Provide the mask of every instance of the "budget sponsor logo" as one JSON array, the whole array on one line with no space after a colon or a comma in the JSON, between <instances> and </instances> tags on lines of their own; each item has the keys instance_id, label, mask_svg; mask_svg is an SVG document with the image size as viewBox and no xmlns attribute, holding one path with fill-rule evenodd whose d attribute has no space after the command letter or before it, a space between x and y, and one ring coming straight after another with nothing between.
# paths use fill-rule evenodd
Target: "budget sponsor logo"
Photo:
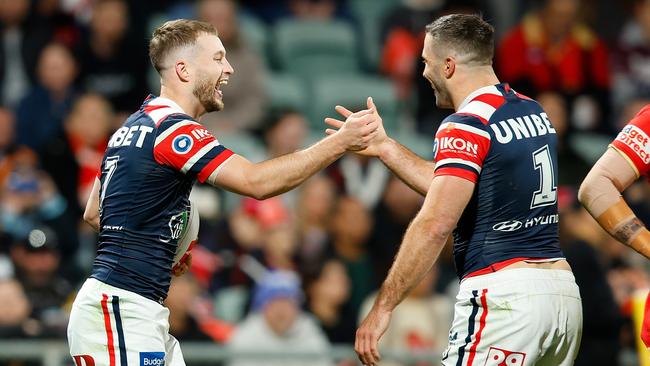
<instances>
[{"instance_id":1,"label":"budget sponsor logo","mask_svg":"<svg viewBox=\"0 0 650 366\"><path fill-rule=\"evenodd\" d=\"M634 125L627 125L618 135L616 139L627 146L646 164L650 164L650 137L641 129Z\"/></svg>"},{"instance_id":2,"label":"budget sponsor logo","mask_svg":"<svg viewBox=\"0 0 650 366\"><path fill-rule=\"evenodd\" d=\"M164 366L165 362L164 360L165 354L164 352L140 352L140 366Z\"/></svg>"}]
</instances>

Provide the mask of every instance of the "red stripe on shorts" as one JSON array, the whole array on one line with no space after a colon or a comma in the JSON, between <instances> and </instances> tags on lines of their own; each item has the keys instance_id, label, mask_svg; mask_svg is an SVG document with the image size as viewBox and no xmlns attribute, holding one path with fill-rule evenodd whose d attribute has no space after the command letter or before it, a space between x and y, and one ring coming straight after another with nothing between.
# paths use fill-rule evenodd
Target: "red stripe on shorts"
<instances>
[{"instance_id":1,"label":"red stripe on shorts","mask_svg":"<svg viewBox=\"0 0 650 366\"><path fill-rule=\"evenodd\" d=\"M111 321L107 305L108 297L106 294L102 294L102 299L101 304L103 312L106 331L107 337L107 342L109 357L110 366L115 366L115 353L113 336L112 332Z\"/></svg>"},{"instance_id":2,"label":"red stripe on shorts","mask_svg":"<svg viewBox=\"0 0 650 366\"><path fill-rule=\"evenodd\" d=\"M467 366L472 366L474 358L475 357L477 348L480 341L482 332L485 327L487 314L488 314L488 309L486 301L486 297L487 289L483 289L481 297L481 305L483 309L483 312L481 316L480 321L479 329L476 335L476 338L474 343L471 347L469 351L469 356Z\"/></svg>"}]
</instances>

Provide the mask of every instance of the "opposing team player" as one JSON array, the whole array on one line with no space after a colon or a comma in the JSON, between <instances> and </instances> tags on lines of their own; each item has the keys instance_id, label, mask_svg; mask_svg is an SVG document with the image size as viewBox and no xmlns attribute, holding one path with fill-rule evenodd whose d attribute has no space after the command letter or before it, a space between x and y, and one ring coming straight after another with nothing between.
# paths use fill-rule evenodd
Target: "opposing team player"
<instances>
[{"instance_id":1,"label":"opposing team player","mask_svg":"<svg viewBox=\"0 0 650 366\"><path fill-rule=\"evenodd\" d=\"M647 176L650 171L650 105L647 105L625 126L603 155L596 163L586 177L579 190L579 200L589 212L606 231L616 239L650 259L650 233L633 212L622 197L621 193L641 176ZM646 346L650 348L650 293L646 301L644 321L641 336Z\"/></svg>"},{"instance_id":2,"label":"opposing team player","mask_svg":"<svg viewBox=\"0 0 650 366\"><path fill-rule=\"evenodd\" d=\"M577 352L581 335L582 313L580 294L569 266L560 250L558 237L556 133L546 114L537 102L517 93L504 83L500 83L492 68L493 46L493 28L477 16L456 14L442 17L427 26L423 52L424 74L434 88L437 107L452 108L457 112L444 119L435 136L434 163L423 160L381 132L364 153L377 156L399 177L426 197L422 208L407 230L397 256L372 309L357 331L355 349L364 365L374 365L380 360L376 344L388 325L393 310L436 261L450 233L454 230L454 254L456 268L461 281L447 349L443 356L443 364L448 366L509 365L572 365ZM327 119L328 123L336 128L345 126L342 121ZM344 116L352 115L349 110L337 107ZM370 98L367 104L377 112Z\"/></svg>"},{"instance_id":3,"label":"opposing team player","mask_svg":"<svg viewBox=\"0 0 650 366\"><path fill-rule=\"evenodd\" d=\"M166 23L155 31L149 47L150 59L162 78L161 97L150 96L111 138L102 163L101 176L96 182L84 216L99 232L99 245L91 276L84 284L74 301L68 329L70 352L78 366L111 365L185 365L178 343L168 332L168 310L162 304L169 287L173 258L192 186L197 180L260 199L282 193L293 188L349 150L358 150L366 147L378 128L378 122L369 123L371 115L350 118L344 128L307 149L271 160L254 164L221 145L216 138L196 120L202 114L223 109L221 86L226 85L233 70L226 57L226 52L214 28L207 23L188 20L179 20ZM175 275L181 274L189 267L186 263Z\"/></svg>"}]
</instances>

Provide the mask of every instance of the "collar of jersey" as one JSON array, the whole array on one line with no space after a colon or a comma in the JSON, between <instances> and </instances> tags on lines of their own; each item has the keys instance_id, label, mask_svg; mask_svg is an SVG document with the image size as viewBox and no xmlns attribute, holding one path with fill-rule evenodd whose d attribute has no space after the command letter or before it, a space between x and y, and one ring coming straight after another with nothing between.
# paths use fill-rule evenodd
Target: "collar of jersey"
<instances>
[{"instance_id":1,"label":"collar of jersey","mask_svg":"<svg viewBox=\"0 0 650 366\"><path fill-rule=\"evenodd\" d=\"M182 114L187 114L179 105L172 100L167 98L161 97L155 97L147 104L152 105L163 105L168 106L174 109L180 110Z\"/></svg>"},{"instance_id":2,"label":"collar of jersey","mask_svg":"<svg viewBox=\"0 0 650 366\"><path fill-rule=\"evenodd\" d=\"M474 91L467 96L460 105L458 109L459 110L460 110L467 105L467 104L478 96L484 94L492 94L500 96L504 95L498 90L496 85L489 85L480 88ZM501 84L496 84L499 85Z\"/></svg>"}]
</instances>

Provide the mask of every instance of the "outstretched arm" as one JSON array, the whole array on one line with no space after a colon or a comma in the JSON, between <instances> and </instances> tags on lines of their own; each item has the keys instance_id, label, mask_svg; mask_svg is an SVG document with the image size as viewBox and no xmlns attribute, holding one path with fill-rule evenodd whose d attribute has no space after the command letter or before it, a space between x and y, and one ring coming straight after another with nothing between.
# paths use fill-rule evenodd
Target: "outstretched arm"
<instances>
[{"instance_id":1,"label":"outstretched arm","mask_svg":"<svg viewBox=\"0 0 650 366\"><path fill-rule=\"evenodd\" d=\"M239 155L233 155L230 160L213 173L208 180L211 184L216 185L237 193L262 199L280 194L292 189L339 158L347 151L354 151L364 149L376 134L378 124L372 114L363 111L356 116L348 118L341 130L306 149L258 163L252 163Z\"/></svg>"},{"instance_id":2,"label":"outstretched arm","mask_svg":"<svg viewBox=\"0 0 650 366\"><path fill-rule=\"evenodd\" d=\"M608 233L621 242L629 246L650 260L650 233L643 224L636 216L622 197L621 193L639 177L635 167L614 147L610 147L596 163L583 182L579 191L579 200L589 212Z\"/></svg>"},{"instance_id":3,"label":"outstretched arm","mask_svg":"<svg viewBox=\"0 0 650 366\"><path fill-rule=\"evenodd\" d=\"M432 181L423 206L407 230L395 260L371 310L356 332L355 349L364 365L375 365L380 359L377 347L379 339L386 330L392 311L405 297L430 269L438 257L447 240L472 196L475 184L468 180L454 176L439 176Z\"/></svg>"},{"instance_id":4,"label":"outstretched arm","mask_svg":"<svg viewBox=\"0 0 650 366\"><path fill-rule=\"evenodd\" d=\"M378 157L395 175L413 189L422 195L426 195L434 175L435 164L420 157L401 144L389 137L387 135L383 126L382 119L371 97L367 97L367 106L370 111L379 124L377 134L368 147L358 153L362 155ZM325 122L334 128L326 131L329 134L333 134L338 129L343 126L344 122L334 118L326 118ZM366 113L363 111L354 113L343 106L336 106L335 110L345 118L357 115L357 113Z\"/></svg>"}]
</instances>

